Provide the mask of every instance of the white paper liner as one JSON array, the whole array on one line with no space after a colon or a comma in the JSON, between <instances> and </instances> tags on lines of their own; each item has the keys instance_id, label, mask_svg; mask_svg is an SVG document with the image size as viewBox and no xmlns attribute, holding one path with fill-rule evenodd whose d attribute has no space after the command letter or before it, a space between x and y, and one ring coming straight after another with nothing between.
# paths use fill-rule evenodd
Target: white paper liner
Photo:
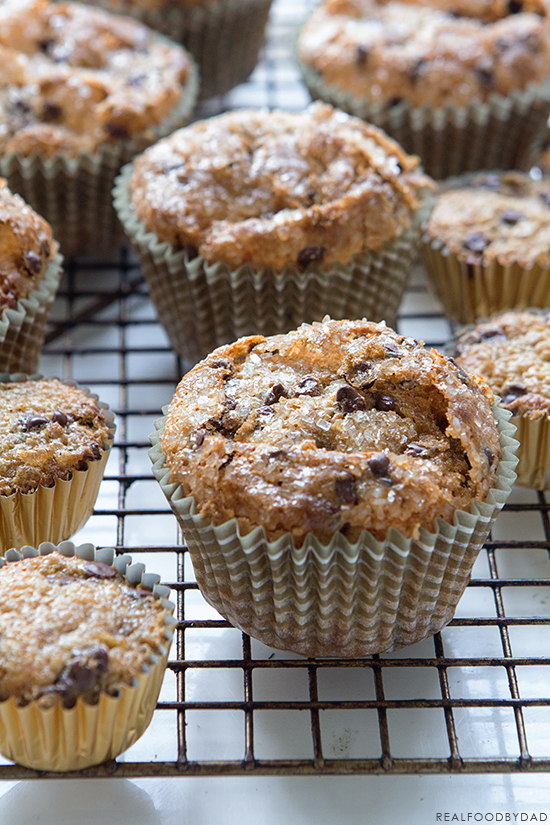
<instances>
[{"instance_id":1,"label":"white paper liner","mask_svg":"<svg viewBox=\"0 0 550 825\"><path fill-rule=\"evenodd\" d=\"M8 562L27 556L44 555L57 549L65 555L100 561L113 565L135 585L140 582L159 596L166 612L165 645L153 652L146 671L140 674L135 685L122 687L118 696L102 695L97 705L88 704L80 697L73 708L65 708L60 701L51 708L41 708L37 701L20 708L12 698L0 703L0 750L5 757L27 767L43 771L69 771L82 769L116 757L134 743L143 733L151 721L165 672L175 621L172 616L175 605L167 599L169 588L159 584L160 576L145 572L143 564L131 564L131 556L120 556L115 559L113 548L96 549L90 544L78 546L66 541L58 546L48 542L42 543L37 549L29 546L22 549L21 554L10 550Z\"/></svg>"},{"instance_id":2,"label":"white paper liner","mask_svg":"<svg viewBox=\"0 0 550 825\"><path fill-rule=\"evenodd\" d=\"M198 89L198 74L195 64L191 62L190 74L181 99L164 121L129 140L101 146L93 153L82 152L75 157L58 156L47 158L36 154L26 157L13 152L0 156L0 176L7 179L11 191L18 193L49 223L64 255L68 256L78 253L111 250L122 243L124 236L113 209L111 192L116 177L121 167L148 146L187 123L197 99Z\"/></svg>"},{"instance_id":3,"label":"white paper liner","mask_svg":"<svg viewBox=\"0 0 550 825\"><path fill-rule=\"evenodd\" d=\"M267 645L313 657L361 657L410 645L438 631L448 623L469 580L473 564L515 480L516 446L509 412L492 405L499 429L502 455L494 487L483 502L474 501L470 513L456 510L452 524L437 518L435 534L421 528L419 539L406 539L392 527L382 543L365 530L356 544L350 544L339 531L326 547L309 533L302 547L296 549L291 534L269 543L261 526L241 537L235 518L217 527L207 523L197 514L193 497L185 497L180 486L170 482L170 469L164 466L161 442L165 418L155 422L158 432L151 436L153 471L184 533L200 590L207 602L234 625Z\"/></svg>"},{"instance_id":4,"label":"white paper liner","mask_svg":"<svg viewBox=\"0 0 550 825\"><path fill-rule=\"evenodd\" d=\"M27 297L19 299L15 308L9 308L0 313L0 372L26 372L31 373L35 371L44 341L47 322L62 273L62 256L58 253L49 261L42 279Z\"/></svg>"},{"instance_id":5,"label":"white paper liner","mask_svg":"<svg viewBox=\"0 0 550 825\"><path fill-rule=\"evenodd\" d=\"M473 102L461 107L451 105L437 108L431 106L411 107L405 100L390 108L342 91L333 85L324 83L317 72L296 57L305 82L313 99L321 99L347 112L380 127L398 142L408 153L420 156L425 172L437 180L469 171L488 168L511 169L529 169L534 163L542 137L546 135L550 108L550 81L529 85L523 90L517 90L506 96L494 93L489 96L486 102Z\"/></svg>"},{"instance_id":6,"label":"white paper liner","mask_svg":"<svg viewBox=\"0 0 550 825\"><path fill-rule=\"evenodd\" d=\"M87 388L70 381L62 381L67 385L77 387L88 395L103 412L111 434L108 442L104 442L101 457L96 461L88 461L86 469L73 471L70 479L56 479L53 487L40 486L34 491L26 493L16 492L8 496L0 495L0 554L4 554L9 548L19 548L25 545L37 546L41 542L47 541L57 543L70 538L84 525L92 513L113 442L115 429L114 415L98 397ZM12 374L2 373L0 377L0 383L39 379L40 375Z\"/></svg>"},{"instance_id":7,"label":"white paper liner","mask_svg":"<svg viewBox=\"0 0 550 825\"><path fill-rule=\"evenodd\" d=\"M289 267L279 273L267 266L258 272L247 265L231 270L224 262L208 265L202 256L189 261L184 251L177 252L170 244L159 241L155 234L148 232L130 207L129 184L133 166L128 164L117 179L114 191L115 208L137 255L160 321L167 331L172 346L190 367L218 346L252 334L270 335L287 332L305 322L320 320L327 314L334 319L365 317L374 322L384 321L395 327L397 311L413 265L417 257L423 213L422 206L416 213L407 229L377 251L373 250L353 257L351 264L336 263L324 270L311 263L304 272Z\"/></svg>"}]
</instances>

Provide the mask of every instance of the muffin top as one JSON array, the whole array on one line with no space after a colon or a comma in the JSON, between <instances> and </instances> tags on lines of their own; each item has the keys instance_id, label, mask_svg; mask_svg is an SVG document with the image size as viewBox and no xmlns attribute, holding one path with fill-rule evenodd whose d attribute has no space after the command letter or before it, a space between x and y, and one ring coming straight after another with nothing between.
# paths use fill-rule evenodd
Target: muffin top
<instances>
[{"instance_id":1,"label":"muffin top","mask_svg":"<svg viewBox=\"0 0 550 825\"><path fill-rule=\"evenodd\" d=\"M324 83L383 107L392 107L403 101L415 107L426 105L438 107L450 104L460 107L471 101L484 101L494 92L505 95L546 78L550 65L550 28L547 8L541 0L526 3L519 0L461 0L451 3L446 0L387 0L324 0L302 28L298 43L298 55L303 64L316 72Z\"/></svg>"},{"instance_id":2,"label":"muffin top","mask_svg":"<svg viewBox=\"0 0 550 825\"><path fill-rule=\"evenodd\" d=\"M466 370L475 372L483 377L497 395L501 396L501 405L516 415L524 415L534 419L550 415L550 316L547 312L535 310L516 312L512 311L500 314L478 324L459 337L455 346L456 361Z\"/></svg>"},{"instance_id":3,"label":"muffin top","mask_svg":"<svg viewBox=\"0 0 550 825\"><path fill-rule=\"evenodd\" d=\"M89 703L97 702L101 692L115 695L122 685L132 685L142 669L166 642L165 629L166 611L160 599L140 585L133 586L109 564L65 556L55 550L48 555L22 559L4 564L0 570L0 702L14 696L19 705L36 699L46 708L60 701L70 707L80 695Z\"/></svg>"},{"instance_id":4,"label":"muffin top","mask_svg":"<svg viewBox=\"0 0 550 825\"><path fill-rule=\"evenodd\" d=\"M80 389L53 378L12 382L0 382L0 495L10 495L16 492L29 493L41 486L52 487L57 479L69 479L76 470L86 469L87 462L100 460L107 444L112 443L112 431L104 412L98 407L95 399Z\"/></svg>"},{"instance_id":5,"label":"muffin top","mask_svg":"<svg viewBox=\"0 0 550 825\"><path fill-rule=\"evenodd\" d=\"M60 152L69 157L83 151L94 151L98 146L130 139L145 132L165 119L180 100L191 69L190 59L183 48L166 40L136 21L79 3L51 3L46 0L28 0L24 3L4 1L0 9L0 151L28 155L36 153L48 158Z\"/></svg>"},{"instance_id":6,"label":"muffin top","mask_svg":"<svg viewBox=\"0 0 550 825\"><path fill-rule=\"evenodd\" d=\"M19 299L24 298L37 287L44 275L48 264L56 252L58 246L53 238L51 229L48 223L29 207L21 197L10 192L4 179L0 178L0 311L6 308L15 308Z\"/></svg>"},{"instance_id":7,"label":"muffin top","mask_svg":"<svg viewBox=\"0 0 550 825\"><path fill-rule=\"evenodd\" d=\"M324 544L339 530L353 543L365 528L381 541L392 526L408 537L418 536L420 526L432 531L437 516L451 521L456 508L468 510L473 499L484 499L493 485L500 454L498 431L491 408L492 393L477 378L467 376L452 360L378 323L324 320L283 335L245 338L216 350L183 378L170 405L162 438L162 446L171 481L182 485L183 494L194 497L199 514L207 521L218 525L236 516L242 534L262 524L270 541L290 531L299 546L310 531Z\"/></svg>"},{"instance_id":8,"label":"muffin top","mask_svg":"<svg viewBox=\"0 0 550 825\"><path fill-rule=\"evenodd\" d=\"M462 260L471 264L487 264L495 260L506 266L517 261L522 267L530 268L536 263L544 267L550 266L550 177L535 181L527 175L517 172L489 173L471 175L451 188L443 189L439 195L427 226L428 237L442 243Z\"/></svg>"},{"instance_id":9,"label":"muffin top","mask_svg":"<svg viewBox=\"0 0 550 825\"><path fill-rule=\"evenodd\" d=\"M303 269L311 262L324 266L336 261L348 263L352 255L377 248L407 228L419 203L417 195L431 181L418 171L418 158L408 155L382 131L319 102L300 113L259 110L237 110L187 126L145 151L136 161L131 181L132 207L145 228L177 249L186 249L190 259L201 254L208 263L223 261L233 268L247 263L258 269L269 266L280 272L286 265Z\"/></svg>"}]
</instances>

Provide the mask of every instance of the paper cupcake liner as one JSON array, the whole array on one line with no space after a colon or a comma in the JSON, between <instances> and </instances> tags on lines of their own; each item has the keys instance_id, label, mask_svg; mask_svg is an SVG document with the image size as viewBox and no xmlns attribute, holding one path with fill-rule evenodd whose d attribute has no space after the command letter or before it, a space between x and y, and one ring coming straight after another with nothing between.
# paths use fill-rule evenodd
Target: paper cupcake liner
<instances>
[{"instance_id":1,"label":"paper cupcake liner","mask_svg":"<svg viewBox=\"0 0 550 825\"><path fill-rule=\"evenodd\" d=\"M0 751L7 758L27 767L44 771L69 771L82 769L114 758L133 744L143 733L151 721L165 672L175 619L171 616L175 605L168 600L169 588L159 584L160 576L144 572L144 565L140 563L133 564L130 555L116 557L112 548L95 549L90 543L77 547L71 542L63 542L57 549L65 555L100 561L112 565L134 585L139 583L159 596L166 611L166 644L151 656L151 660L132 686L123 686L117 696L101 695L99 702L92 706L79 697L74 707L66 709L60 701L51 708L41 708L38 701L19 707L13 698L0 702ZM56 549L52 543L44 542L36 549L32 547L22 548L21 554L10 550L7 562L33 555L44 555Z\"/></svg>"},{"instance_id":2,"label":"paper cupcake liner","mask_svg":"<svg viewBox=\"0 0 550 825\"><path fill-rule=\"evenodd\" d=\"M120 173L114 191L115 209L137 255L160 321L167 331L172 346L190 367L215 348L250 334L270 335L287 332L305 322L320 320L327 314L336 319L365 317L374 322L384 320L395 327L397 311L412 267L418 254L422 209L415 214L408 229L376 251L354 256L350 264L336 263L324 270L311 263L304 272L288 267L279 273L268 267L258 271L246 264L232 271L225 263L208 264L201 255L189 261L184 251L178 251L146 230L131 208L128 192L132 168L130 163Z\"/></svg>"},{"instance_id":3,"label":"paper cupcake liner","mask_svg":"<svg viewBox=\"0 0 550 825\"><path fill-rule=\"evenodd\" d=\"M86 469L73 471L70 479L57 479L52 487L40 486L34 491L26 493L16 492L10 495L0 495L0 555L12 548L20 548L26 545L36 546L45 541L57 543L70 538L85 524L92 513L114 439L115 426L114 415L95 394L71 381L63 381L67 385L78 387L86 393L104 413L111 434L108 442L104 442L100 460L87 462ZM38 375L0 374L0 383L39 379Z\"/></svg>"},{"instance_id":4,"label":"paper cupcake liner","mask_svg":"<svg viewBox=\"0 0 550 825\"><path fill-rule=\"evenodd\" d=\"M193 63L190 75L182 98L169 116L160 124L129 140L99 147L95 153L82 152L75 157L57 156L49 158L36 154L26 157L13 152L0 156L0 176L6 178L11 190L21 195L50 225L64 255L68 256L78 253L111 250L124 241L124 235L112 206L112 186L121 167L148 146L187 123L196 101L198 90L198 74Z\"/></svg>"},{"instance_id":5,"label":"paper cupcake liner","mask_svg":"<svg viewBox=\"0 0 550 825\"><path fill-rule=\"evenodd\" d=\"M112 12L129 14L154 29L167 35L184 46L194 57L198 65L200 76L200 99L223 94L247 79L257 64L272 0L207 0L196 5L185 4L185 0L179 3L159 2L155 8L130 0L96 0L96 4L102 6Z\"/></svg>"},{"instance_id":6,"label":"paper cupcake liner","mask_svg":"<svg viewBox=\"0 0 550 825\"><path fill-rule=\"evenodd\" d=\"M161 446L165 417L156 423L158 432L151 436L153 471L183 531L201 592L208 603L235 626L270 646L314 657L361 657L413 644L443 628L450 620L470 577L473 564L514 483L517 445L508 412L493 406L499 429L502 455L494 486L484 501L473 501L471 512L457 511L452 524L437 518L434 534L422 528L418 539L407 539L391 527L382 543L365 530L356 544L350 544L339 531L326 546L309 533L300 549L295 547L290 533L273 542L268 542L261 526L242 536L235 518L217 527L205 522L197 513L194 498L184 496L180 485L171 482Z\"/></svg>"},{"instance_id":7,"label":"paper cupcake liner","mask_svg":"<svg viewBox=\"0 0 550 825\"><path fill-rule=\"evenodd\" d=\"M435 179L441 179L464 172L490 168L528 170L533 164L543 136L547 133L550 110L550 81L530 85L524 90L518 90L507 96L492 93L486 102L474 102L461 107L450 105L438 108L427 106L413 108L404 101L390 108L372 103L365 98L358 98L322 81L317 72L297 58L305 82L313 99L319 98L349 113L378 126L397 141L408 153L420 156L425 172Z\"/></svg>"},{"instance_id":8,"label":"paper cupcake liner","mask_svg":"<svg viewBox=\"0 0 550 825\"><path fill-rule=\"evenodd\" d=\"M36 368L44 341L47 321L61 277L63 257L57 253L48 264L43 278L27 297L19 299L15 308L9 308L0 313L0 372L34 372Z\"/></svg>"}]
</instances>

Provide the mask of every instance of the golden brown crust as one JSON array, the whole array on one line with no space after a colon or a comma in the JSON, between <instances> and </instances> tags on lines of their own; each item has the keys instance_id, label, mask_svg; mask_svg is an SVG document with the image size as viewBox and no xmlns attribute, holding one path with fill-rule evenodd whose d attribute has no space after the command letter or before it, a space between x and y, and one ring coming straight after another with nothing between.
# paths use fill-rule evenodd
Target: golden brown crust
<instances>
[{"instance_id":1,"label":"golden brown crust","mask_svg":"<svg viewBox=\"0 0 550 825\"><path fill-rule=\"evenodd\" d=\"M38 152L49 158L59 152L71 156L83 151L93 151L100 145L130 139L156 125L168 116L179 101L190 71L190 60L184 49L159 38L155 33L136 21L78 3L50 3L46 0L30 0L27 4L11 6L8 2L0 10L0 124L0 150L28 155Z\"/></svg>"},{"instance_id":2,"label":"golden brown crust","mask_svg":"<svg viewBox=\"0 0 550 825\"><path fill-rule=\"evenodd\" d=\"M348 263L352 255L379 248L386 241L400 234L409 224L418 204L417 193L431 182L418 172L418 158L406 155L401 148L381 131L324 104L314 104L302 113L242 109L190 125L147 150L136 162L131 184L132 206L146 229L178 249L188 249L191 255L202 254L207 262L225 261L232 269L248 262L258 270L267 265L280 272L285 266L304 267L311 260L324 266L336 261Z\"/></svg>"},{"instance_id":3,"label":"golden brown crust","mask_svg":"<svg viewBox=\"0 0 550 825\"><path fill-rule=\"evenodd\" d=\"M421 525L433 531L436 516L452 521L455 509L469 509L472 499L483 499L493 484L499 456L499 439L487 388L467 376L449 359L385 327L364 321L325 321L279 336L246 338L216 350L182 379L168 411L162 442L171 481L181 484L183 493L195 497L199 514L216 525L236 516L243 533L262 524L270 541L289 531L299 545L309 531L326 543L338 529L354 542L363 528L382 540L391 525L408 537L417 535Z\"/></svg>"},{"instance_id":4,"label":"golden brown crust","mask_svg":"<svg viewBox=\"0 0 550 825\"><path fill-rule=\"evenodd\" d=\"M341 91L386 107L392 107L403 100L412 106L462 106L471 101L484 101L493 93L507 95L534 82L541 82L548 76L550 64L550 27L547 8L542 2L525 3L462 1L451 5L445 0L431 0L421 3L416 0L325 0L313 13L301 31L298 44L298 54L303 63L315 71L323 82Z\"/></svg>"},{"instance_id":5,"label":"golden brown crust","mask_svg":"<svg viewBox=\"0 0 550 825\"><path fill-rule=\"evenodd\" d=\"M37 698L41 705L48 706L60 700L70 706L80 694L89 702L95 702L102 691L113 695L124 685L130 685L165 641L165 611L160 600L149 591L131 586L111 566L97 562L88 562L76 557L68 558L55 551L48 555L6 563L0 571L0 702L12 696L22 705Z\"/></svg>"},{"instance_id":6,"label":"golden brown crust","mask_svg":"<svg viewBox=\"0 0 550 825\"><path fill-rule=\"evenodd\" d=\"M85 469L87 462L100 460L106 445L112 440L108 423L103 412L89 395L82 390L53 378L15 382L0 383L0 495L10 495L15 492L30 493L39 486L54 486L56 479L69 479L76 470Z\"/></svg>"},{"instance_id":7,"label":"golden brown crust","mask_svg":"<svg viewBox=\"0 0 550 825\"><path fill-rule=\"evenodd\" d=\"M42 280L49 262L57 251L57 244L54 240L49 224L29 207L19 195L12 194L8 188L4 179L0 178L0 310L7 308L15 308L18 300L27 296Z\"/></svg>"}]
</instances>

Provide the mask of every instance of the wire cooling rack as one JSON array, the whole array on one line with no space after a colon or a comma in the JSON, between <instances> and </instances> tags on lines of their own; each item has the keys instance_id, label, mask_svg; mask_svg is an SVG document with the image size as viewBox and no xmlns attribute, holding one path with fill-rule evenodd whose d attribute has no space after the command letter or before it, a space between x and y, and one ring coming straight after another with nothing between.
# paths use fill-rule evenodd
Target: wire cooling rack
<instances>
[{"instance_id":1,"label":"wire cooling rack","mask_svg":"<svg viewBox=\"0 0 550 825\"><path fill-rule=\"evenodd\" d=\"M139 269L128 249L119 249L107 258L69 260L53 314L40 367L42 374L74 379L95 391L117 414L116 439L93 516L74 540L122 549L161 575L177 597L177 629L162 692L150 727L135 745L115 761L67 776L126 777L198 775L529 772L550 770L550 657L550 521L547 494L515 488L475 566L473 577L449 626L433 637L396 653L357 660L312 660L270 649L227 624L201 597L175 520L151 472L148 437L163 405L170 400L183 369L155 315ZM275 0L264 55L251 80L223 98L204 102L198 117L245 105L302 109L309 99L293 64L291 43L306 6L297 0ZM420 270L414 272L399 315L399 331L438 346L450 339L451 329L427 291ZM0 760L0 779L48 776Z\"/></svg>"}]
</instances>

